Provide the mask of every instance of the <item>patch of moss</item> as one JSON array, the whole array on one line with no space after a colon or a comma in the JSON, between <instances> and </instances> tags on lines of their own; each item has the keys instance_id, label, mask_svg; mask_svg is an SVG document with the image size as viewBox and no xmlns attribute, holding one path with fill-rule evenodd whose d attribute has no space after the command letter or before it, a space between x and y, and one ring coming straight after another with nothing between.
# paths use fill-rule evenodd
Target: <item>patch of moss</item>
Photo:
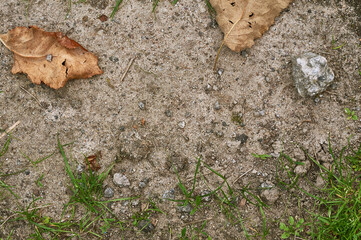
<instances>
[{"instance_id":1,"label":"patch of moss","mask_svg":"<svg viewBox=\"0 0 361 240\"><path fill-rule=\"evenodd\" d=\"M232 113L231 121L236 124L241 125L242 125L243 121L242 117L242 113L238 112L239 113Z\"/></svg>"}]
</instances>

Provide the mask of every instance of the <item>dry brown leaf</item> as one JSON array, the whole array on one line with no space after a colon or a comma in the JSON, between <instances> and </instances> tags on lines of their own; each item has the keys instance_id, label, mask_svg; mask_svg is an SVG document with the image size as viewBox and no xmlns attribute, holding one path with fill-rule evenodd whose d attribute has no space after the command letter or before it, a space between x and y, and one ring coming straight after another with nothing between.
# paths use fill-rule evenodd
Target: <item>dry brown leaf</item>
<instances>
[{"instance_id":1,"label":"dry brown leaf","mask_svg":"<svg viewBox=\"0 0 361 240\"><path fill-rule=\"evenodd\" d=\"M97 154L89 156L84 159L84 163L86 166L87 170L89 169L89 165L91 169L93 171L98 171L101 167L99 163L98 162L101 157L101 152L100 150Z\"/></svg>"},{"instance_id":2,"label":"dry brown leaf","mask_svg":"<svg viewBox=\"0 0 361 240\"><path fill-rule=\"evenodd\" d=\"M225 44L233 51L239 52L245 48L249 48L254 45L254 40L262 36L263 33L268 30L271 25L274 24L274 20L281 12L284 9L293 1L291 0L210 0L210 2L217 14L216 18L217 22L225 36ZM245 10L243 17L242 14L243 10Z\"/></svg>"},{"instance_id":3,"label":"dry brown leaf","mask_svg":"<svg viewBox=\"0 0 361 240\"><path fill-rule=\"evenodd\" d=\"M17 27L11 30L6 34L0 34L0 41L10 50L14 53L14 64L12 70L12 74L21 73L26 73L31 81L36 84L43 82L52 88L57 89L63 87L68 80L72 79L89 78L95 75L104 73L98 66L98 60L96 56L84 48L78 43L59 32L47 32L35 26L28 27Z\"/></svg>"}]
</instances>

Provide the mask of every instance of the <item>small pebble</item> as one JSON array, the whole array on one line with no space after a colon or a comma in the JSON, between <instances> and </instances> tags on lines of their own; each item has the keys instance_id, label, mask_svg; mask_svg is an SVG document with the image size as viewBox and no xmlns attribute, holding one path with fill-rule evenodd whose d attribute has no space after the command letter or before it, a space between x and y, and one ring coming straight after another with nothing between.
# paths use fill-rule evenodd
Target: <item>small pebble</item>
<instances>
[{"instance_id":1,"label":"small pebble","mask_svg":"<svg viewBox=\"0 0 361 240\"><path fill-rule=\"evenodd\" d=\"M221 131L217 131L216 130L215 135L220 138L224 136L224 133Z\"/></svg>"},{"instance_id":2,"label":"small pebble","mask_svg":"<svg viewBox=\"0 0 361 240\"><path fill-rule=\"evenodd\" d=\"M109 60L115 63L116 63L120 60L118 59L120 58L111 56L110 58L109 56Z\"/></svg>"},{"instance_id":3,"label":"small pebble","mask_svg":"<svg viewBox=\"0 0 361 240\"><path fill-rule=\"evenodd\" d=\"M263 188L273 188L273 185L271 184L269 184L265 182L263 183L262 183L260 187Z\"/></svg>"},{"instance_id":4,"label":"small pebble","mask_svg":"<svg viewBox=\"0 0 361 240\"><path fill-rule=\"evenodd\" d=\"M53 58L54 57L50 54L46 55L46 60L49 62L51 62Z\"/></svg>"},{"instance_id":5,"label":"small pebble","mask_svg":"<svg viewBox=\"0 0 361 240\"><path fill-rule=\"evenodd\" d=\"M261 110L256 112L255 111L254 116L259 117L260 116L264 116L265 115L265 111L263 110Z\"/></svg>"},{"instance_id":6,"label":"small pebble","mask_svg":"<svg viewBox=\"0 0 361 240\"><path fill-rule=\"evenodd\" d=\"M248 139L248 136L244 134L239 135L238 133L235 138L235 140L240 141L242 146L244 144L247 142Z\"/></svg>"},{"instance_id":7,"label":"small pebble","mask_svg":"<svg viewBox=\"0 0 361 240\"><path fill-rule=\"evenodd\" d=\"M178 121L178 127L182 129L186 128L185 127L185 122L184 121L180 121L179 123Z\"/></svg>"},{"instance_id":8,"label":"small pebble","mask_svg":"<svg viewBox=\"0 0 361 240\"><path fill-rule=\"evenodd\" d=\"M138 107L142 110L146 109L145 108L145 104L143 102L139 102L138 105Z\"/></svg>"},{"instance_id":9,"label":"small pebble","mask_svg":"<svg viewBox=\"0 0 361 240\"><path fill-rule=\"evenodd\" d=\"M130 182L126 176L119 173L115 173L113 177L113 180L114 184L115 184L120 187L130 186Z\"/></svg>"},{"instance_id":10,"label":"small pebble","mask_svg":"<svg viewBox=\"0 0 361 240\"><path fill-rule=\"evenodd\" d=\"M192 205L189 203L185 206L178 206L178 211L182 213L190 213L193 209Z\"/></svg>"},{"instance_id":11,"label":"small pebble","mask_svg":"<svg viewBox=\"0 0 361 240\"><path fill-rule=\"evenodd\" d=\"M84 171L84 167L83 164L78 164L77 169L77 173L80 174Z\"/></svg>"},{"instance_id":12,"label":"small pebble","mask_svg":"<svg viewBox=\"0 0 361 240\"><path fill-rule=\"evenodd\" d=\"M201 196L205 196L206 197L202 197L202 200L207 202L211 201L211 199L212 195L206 196L204 195L207 195L211 193L211 191L207 190L203 190L200 194Z\"/></svg>"},{"instance_id":13,"label":"small pebble","mask_svg":"<svg viewBox=\"0 0 361 240\"><path fill-rule=\"evenodd\" d=\"M165 114L167 117L172 117L173 115L172 111L168 110L167 111L166 109Z\"/></svg>"},{"instance_id":14,"label":"small pebble","mask_svg":"<svg viewBox=\"0 0 361 240\"><path fill-rule=\"evenodd\" d=\"M147 184L149 180L147 179L145 179L139 182L139 188L143 188L146 187Z\"/></svg>"},{"instance_id":15,"label":"small pebble","mask_svg":"<svg viewBox=\"0 0 361 240\"><path fill-rule=\"evenodd\" d=\"M207 84L205 88L205 91L208 92L212 89L212 86L209 84Z\"/></svg>"},{"instance_id":16,"label":"small pebble","mask_svg":"<svg viewBox=\"0 0 361 240\"><path fill-rule=\"evenodd\" d=\"M217 74L218 72L219 77L220 76L224 73L224 69L220 69L222 68L218 69Z\"/></svg>"},{"instance_id":17,"label":"small pebble","mask_svg":"<svg viewBox=\"0 0 361 240\"><path fill-rule=\"evenodd\" d=\"M133 203L131 203L133 207L135 207L139 205L139 199L136 199L131 202Z\"/></svg>"},{"instance_id":18,"label":"small pebble","mask_svg":"<svg viewBox=\"0 0 361 240\"><path fill-rule=\"evenodd\" d=\"M175 191L176 190L172 189L168 191L167 191L162 195L162 199L175 199Z\"/></svg>"},{"instance_id":19,"label":"small pebble","mask_svg":"<svg viewBox=\"0 0 361 240\"><path fill-rule=\"evenodd\" d=\"M107 187L104 192L104 197L107 198L112 198L114 195L114 191L111 187Z\"/></svg>"},{"instance_id":20,"label":"small pebble","mask_svg":"<svg viewBox=\"0 0 361 240\"><path fill-rule=\"evenodd\" d=\"M148 233L146 232L151 232L155 228L154 226L149 219L145 219L138 222L137 226L141 231Z\"/></svg>"},{"instance_id":21,"label":"small pebble","mask_svg":"<svg viewBox=\"0 0 361 240\"><path fill-rule=\"evenodd\" d=\"M218 101L216 101L213 107L214 107L215 110L220 110L221 108L221 107Z\"/></svg>"}]
</instances>

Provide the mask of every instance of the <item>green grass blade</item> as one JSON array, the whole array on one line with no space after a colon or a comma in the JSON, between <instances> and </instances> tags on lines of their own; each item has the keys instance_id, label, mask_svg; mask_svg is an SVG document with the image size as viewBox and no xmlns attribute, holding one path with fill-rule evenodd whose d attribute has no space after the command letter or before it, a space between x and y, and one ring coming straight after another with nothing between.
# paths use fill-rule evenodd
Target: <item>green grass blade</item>
<instances>
[{"instance_id":1,"label":"green grass blade","mask_svg":"<svg viewBox=\"0 0 361 240\"><path fill-rule=\"evenodd\" d=\"M114 8L113 9L112 13L111 13L110 17L112 20L119 9L120 4L124 1L122 0L116 0L116 4Z\"/></svg>"}]
</instances>

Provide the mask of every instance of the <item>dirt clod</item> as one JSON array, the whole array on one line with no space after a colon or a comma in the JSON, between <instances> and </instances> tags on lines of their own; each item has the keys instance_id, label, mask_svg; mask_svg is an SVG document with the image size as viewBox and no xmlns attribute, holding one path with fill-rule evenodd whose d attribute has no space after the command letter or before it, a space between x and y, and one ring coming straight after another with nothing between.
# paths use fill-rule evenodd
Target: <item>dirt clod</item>
<instances>
[{"instance_id":1,"label":"dirt clod","mask_svg":"<svg viewBox=\"0 0 361 240\"><path fill-rule=\"evenodd\" d=\"M261 197L263 197L267 202L271 203L275 203L278 199L280 197L280 193L278 189L274 188L265 190L261 193Z\"/></svg>"}]
</instances>

